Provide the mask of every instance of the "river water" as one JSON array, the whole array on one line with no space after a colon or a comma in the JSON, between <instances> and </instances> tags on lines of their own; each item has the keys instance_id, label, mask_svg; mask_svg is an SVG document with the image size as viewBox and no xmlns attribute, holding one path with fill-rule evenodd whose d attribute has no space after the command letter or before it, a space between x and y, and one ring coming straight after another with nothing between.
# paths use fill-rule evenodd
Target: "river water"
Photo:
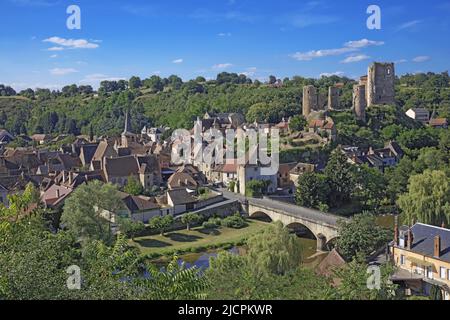
<instances>
[{"instance_id":1,"label":"river water","mask_svg":"<svg viewBox=\"0 0 450 320\"><path fill-rule=\"evenodd\" d=\"M301 260L302 264L314 266L318 264L327 254L317 254L316 249L317 243L315 239L306 238L298 237L298 242L302 249L301 252ZM181 255L178 261L180 265L184 262L186 267L190 267L195 266L199 268L204 269L208 268L210 259L216 257L218 253L224 250L219 249L215 250L209 250L204 252L198 253L192 253ZM234 247L228 251L234 254L241 255L245 255L247 249L244 245L239 247ZM158 259L152 262L162 267L166 265L168 261L167 259Z\"/></svg>"},{"instance_id":2,"label":"river water","mask_svg":"<svg viewBox=\"0 0 450 320\"><path fill-rule=\"evenodd\" d=\"M326 257L327 253L318 253L316 250L317 244L316 240L311 238L311 235L306 235L300 232L297 235L298 242L302 249L301 252L301 261L304 266L313 268L321 262ZM217 256L218 252L223 251L219 249L217 250L210 250L199 253L192 253L181 255L179 258L179 264L184 262L187 267L195 266L202 269L208 268L210 259ZM391 215L377 216L377 224L386 228L393 229L394 225L394 216ZM246 249L245 245L240 247L234 247L228 251L234 254L243 255L246 253ZM155 265L165 266L169 260L165 259L159 259L154 261Z\"/></svg>"}]
</instances>

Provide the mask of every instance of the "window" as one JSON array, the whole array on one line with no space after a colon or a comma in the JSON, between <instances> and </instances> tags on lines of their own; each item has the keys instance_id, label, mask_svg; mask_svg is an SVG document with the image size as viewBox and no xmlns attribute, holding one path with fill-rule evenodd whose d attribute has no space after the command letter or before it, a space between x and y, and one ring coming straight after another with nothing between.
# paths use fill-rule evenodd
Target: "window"
<instances>
[{"instance_id":1,"label":"window","mask_svg":"<svg viewBox=\"0 0 450 320\"><path fill-rule=\"evenodd\" d=\"M406 256L402 255L400 257L400 264L403 265L405 264L405 257Z\"/></svg>"},{"instance_id":2,"label":"window","mask_svg":"<svg viewBox=\"0 0 450 320\"><path fill-rule=\"evenodd\" d=\"M428 266L427 269L427 276L429 279L433 279L433 270L432 266Z\"/></svg>"},{"instance_id":3,"label":"window","mask_svg":"<svg viewBox=\"0 0 450 320\"><path fill-rule=\"evenodd\" d=\"M450 280L450 268L448 271L448 280Z\"/></svg>"},{"instance_id":4,"label":"window","mask_svg":"<svg viewBox=\"0 0 450 320\"><path fill-rule=\"evenodd\" d=\"M440 275L441 279L446 279L447 273L447 272L446 268L442 267L440 267Z\"/></svg>"}]
</instances>

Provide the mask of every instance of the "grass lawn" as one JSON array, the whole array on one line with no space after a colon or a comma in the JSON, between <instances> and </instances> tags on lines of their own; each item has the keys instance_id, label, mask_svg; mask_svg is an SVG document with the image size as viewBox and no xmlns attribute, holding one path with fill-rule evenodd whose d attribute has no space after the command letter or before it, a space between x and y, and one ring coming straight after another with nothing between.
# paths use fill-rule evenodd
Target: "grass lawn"
<instances>
[{"instance_id":1,"label":"grass lawn","mask_svg":"<svg viewBox=\"0 0 450 320\"><path fill-rule=\"evenodd\" d=\"M132 244L140 249L143 254L159 253L163 255L178 250L183 250L209 246L215 246L219 247L229 243L239 242L258 232L267 226L268 223L252 220L247 220L248 226L241 229L235 229L223 227L215 229L205 229L202 227L192 228L191 231L184 230L180 230L166 233L164 236L158 235L139 237L135 238Z\"/></svg>"}]
</instances>

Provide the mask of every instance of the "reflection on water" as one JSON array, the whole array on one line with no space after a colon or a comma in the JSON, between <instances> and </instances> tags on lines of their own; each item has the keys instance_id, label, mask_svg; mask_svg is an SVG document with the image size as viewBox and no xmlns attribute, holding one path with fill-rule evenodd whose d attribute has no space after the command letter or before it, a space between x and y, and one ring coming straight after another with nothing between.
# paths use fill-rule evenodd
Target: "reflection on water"
<instances>
[{"instance_id":1,"label":"reflection on water","mask_svg":"<svg viewBox=\"0 0 450 320\"><path fill-rule=\"evenodd\" d=\"M376 217L376 221L377 225L393 230L395 222L395 216L393 215L381 215ZM402 217L400 216L399 215L398 221L399 225L402 225L403 221Z\"/></svg>"}]
</instances>

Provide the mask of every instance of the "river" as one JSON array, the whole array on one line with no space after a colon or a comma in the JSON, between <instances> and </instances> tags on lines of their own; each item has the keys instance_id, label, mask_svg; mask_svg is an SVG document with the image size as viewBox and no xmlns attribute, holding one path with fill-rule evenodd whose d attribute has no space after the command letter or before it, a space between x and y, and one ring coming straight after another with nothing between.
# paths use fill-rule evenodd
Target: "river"
<instances>
[{"instance_id":1,"label":"river","mask_svg":"<svg viewBox=\"0 0 450 320\"><path fill-rule=\"evenodd\" d=\"M302 247L301 254L301 261L304 266L313 268L321 262L326 257L327 253L321 253L316 251L317 242L309 235L302 232L297 232L299 245ZM205 269L209 267L209 259L217 256L218 252L223 251L219 249L209 250L204 252L184 254L179 256L179 264L184 262L187 267L195 266L202 269ZM377 216L376 222L377 224L386 228L393 229L395 218L391 215ZM245 245L240 247L234 247L228 251L234 254L243 255L246 253L246 249ZM165 266L168 262L167 257L163 259L159 259L152 261L159 266Z\"/></svg>"},{"instance_id":2,"label":"river","mask_svg":"<svg viewBox=\"0 0 450 320\"><path fill-rule=\"evenodd\" d=\"M306 238L298 237L298 242L302 249L301 252L301 260L304 265L313 267L322 261L326 254L322 253L317 254L316 249L317 243L315 239ZM213 250L209 250L204 252L196 253L192 253L180 255L178 260L179 264L185 263L186 267L190 267L195 266L202 269L205 269L209 267L209 262L210 258L216 257L218 253L224 250L218 249ZM246 246L242 246L238 247L234 247L228 251L232 253L232 254L245 255L247 250ZM166 257L162 259L157 259L152 262L157 265L162 267L166 265L168 261Z\"/></svg>"}]
</instances>

